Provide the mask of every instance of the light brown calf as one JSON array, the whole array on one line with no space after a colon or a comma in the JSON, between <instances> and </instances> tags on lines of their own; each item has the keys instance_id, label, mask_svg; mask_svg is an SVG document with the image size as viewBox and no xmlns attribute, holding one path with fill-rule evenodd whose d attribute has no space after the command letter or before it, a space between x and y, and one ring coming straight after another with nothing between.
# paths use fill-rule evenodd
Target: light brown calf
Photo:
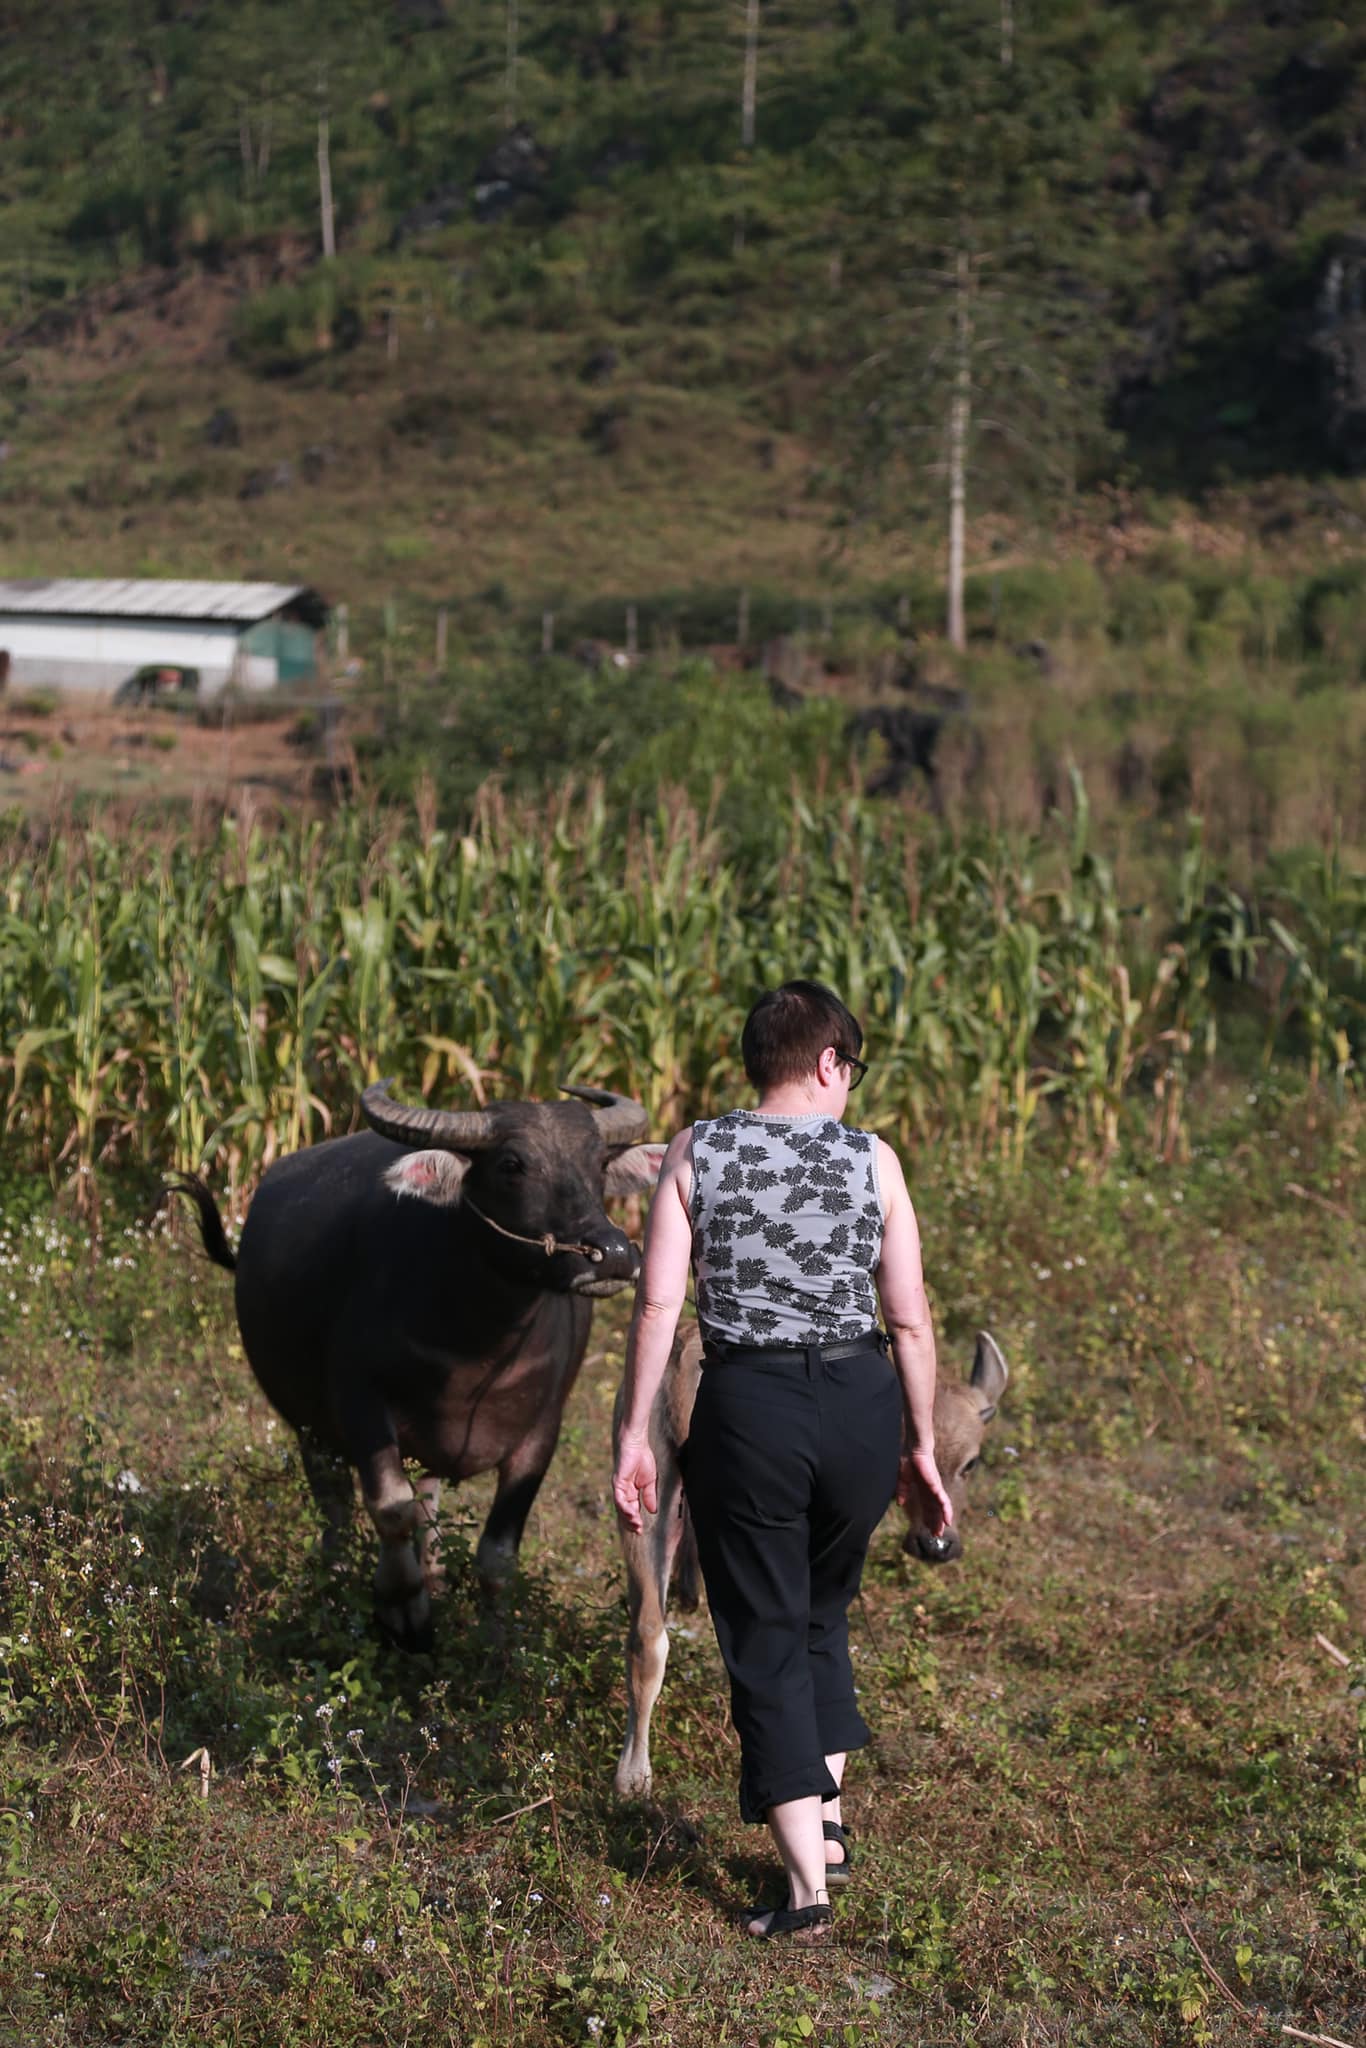
<instances>
[{"instance_id":1,"label":"light brown calf","mask_svg":"<svg viewBox=\"0 0 1366 2048\"><path fill-rule=\"evenodd\" d=\"M695 1324L681 1326L650 1418L649 1437L658 1472L657 1513L642 1512L642 1532L620 1531L627 1571L630 1624L627 1648L628 1723L624 1747L616 1770L614 1787L620 1797L648 1797L653 1786L649 1741L650 1718L663 1681L668 1648L667 1620L671 1585L677 1576L676 1606L695 1608L700 1592L695 1544L682 1486L677 1450L687 1439L701 1368L701 1338ZM936 1457L954 1508L953 1525L938 1538L913 1516L902 1544L906 1552L932 1564L961 1557L960 1521L968 1475L978 1461L983 1433L995 1414L1009 1371L995 1339L980 1331L970 1373L964 1382L939 1381L935 1403ZM613 1425L614 1457L620 1428L622 1402L619 1394Z\"/></svg>"}]
</instances>

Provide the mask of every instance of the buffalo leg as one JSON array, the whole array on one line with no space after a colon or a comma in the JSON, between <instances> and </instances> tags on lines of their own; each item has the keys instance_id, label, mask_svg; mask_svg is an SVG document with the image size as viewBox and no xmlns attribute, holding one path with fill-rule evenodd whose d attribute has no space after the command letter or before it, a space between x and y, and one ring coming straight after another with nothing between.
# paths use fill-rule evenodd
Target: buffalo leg
<instances>
[{"instance_id":1,"label":"buffalo leg","mask_svg":"<svg viewBox=\"0 0 1366 2048\"><path fill-rule=\"evenodd\" d=\"M374 1581L376 1613L381 1626L405 1650L429 1649L432 1637L430 1602L419 1552L422 1513L396 1445L390 1442L367 1454L358 1465L365 1508L379 1536L381 1548Z\"/></svg>"},{"instance_id":2,"label":"buffalo leg","mask_svg":"<svg viewBox=\"0 0 1366 2048\"><path fill-rule=\"evenodd\" d=\"M653 1785L649 1741L651 1714L662 1686L668 1652L667 1611L669 1587L685 1524L680 1482L676 1471L662 1487L658 1514L642 1511L643 1527L639 1533L623 1531L622 1542L628 1577L629 1629L627 1647L628 1720L624 1745L615 1776L615 1789L620 1797L648 1798Z\"/></svg>"},{"instance_id":3,"label":"buffalo leg","mask_svg":"<svg viewBox=\"0 0 1366 2048\"><path fill-rule=\"evenodd\" d=\"M300 1455L310 1490L323 1522L323 1550L328 1559L335 1559L340 1551L354 1511L355 1491L351 1468L346 1459L326 1445L309 1429L298 1431Z\"/></svg>"},{"instance_id":4,"label":"buffalo leg","mask_svg":"<svg viewBox=\"0 0 1366 2048\"><path fill-rule=\"evenodd\" d=\"M553 1454L555 1438L548 1443L522 1443L498 1468L498 1488L476 1550L476 1570L485 1591L495 1593L516 1570L519 1551L527 1519Z\"/></svg>"},{"instance_id":5,"label":"buffalo leg","mask_svg":"<svg viewBox=\"0 0 1366 2048\"><path fill-rule=\"evenodd\" d=\"M418 1483L417 1492L419 1511L417 1534L417 1551L419 1563L428 1592L433 1595L445 1592L446 1582L439 1519L442 1481L433 1474L424 1474Z\"/></svg>"}]
</instances>

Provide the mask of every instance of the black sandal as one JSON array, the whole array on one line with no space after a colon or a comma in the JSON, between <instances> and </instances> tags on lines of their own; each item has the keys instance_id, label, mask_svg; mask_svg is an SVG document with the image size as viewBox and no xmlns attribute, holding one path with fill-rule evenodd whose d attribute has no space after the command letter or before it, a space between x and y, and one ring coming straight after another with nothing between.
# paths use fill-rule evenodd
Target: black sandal
<instances>
[{"instance_id":1,"label":"black sandal","mask_svg":"<svg viewBox=\"0 0 1366 2048\"><path fill-rule=\"evenodd\" d=\"M838 1844L845 1851L841 1862L826 1862L827 1883L843 1883L849 1881L852 1865L852 1853L850 1836L841 1824L827 1819L823 1824L823 1834L825 1842Z\"/></svg>"},{"instance_id":2,"label":"black sandal","mask_svg":"<svg viewBox=\"0 0 1366 2048\"><path fill-rule=\"evenodd\" d=\"M833 1912L829 1902L818 1901L802 1908L757 1906L750 1909L741 1917L745 1934L750 1938L766 1940L778 1937L789 1939L796 1945L807 1946L822 1945L833 1936ZM749 1924L768 1915L767 1926L757 1928Z\"/></svg>"}]
</instances>

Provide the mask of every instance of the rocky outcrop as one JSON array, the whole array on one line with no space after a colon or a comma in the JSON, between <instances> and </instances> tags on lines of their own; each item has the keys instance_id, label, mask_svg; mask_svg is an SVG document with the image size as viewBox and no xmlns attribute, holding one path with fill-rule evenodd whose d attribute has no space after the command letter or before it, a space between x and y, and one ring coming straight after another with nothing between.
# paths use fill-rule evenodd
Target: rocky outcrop
<instances>
[{"instance_id":1,"label":"rocky outcrop","mask_svg":"<svg viewBox=\"0 0 1366 2048\"><path fill-rule=\"evenodd\" d=\"M498 220L522 198L542 191L550 169L550 158L528 123L519 123L500 139L486 155L476 171L473 183L473 202L476 219L487 224Z\"/></svg>"},{"instance_id":2,"label":"rocky outcrop","mask_svg":"<svg viewBox=\"0 0 1366 2048\"><path fill-rule=\"evenodd\" d=\"M1366 231L1365 227L1343 236L1328 250L1320 271L1308 342L1309 352L1319 368L1322 410L1322 430L1327 449L1337 466L1353 474L1366 473Z\"/></svg>"}]
</instances>

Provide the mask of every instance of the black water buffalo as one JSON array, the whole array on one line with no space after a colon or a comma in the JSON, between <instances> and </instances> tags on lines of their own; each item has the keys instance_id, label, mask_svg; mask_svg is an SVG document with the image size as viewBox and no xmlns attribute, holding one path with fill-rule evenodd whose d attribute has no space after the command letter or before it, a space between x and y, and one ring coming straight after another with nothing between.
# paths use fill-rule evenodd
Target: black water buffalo
<instances>
[{"instance_id":1,"label":"black water buffalo","mask_svg":"<svg viewBox=\"0 0 1366 2048\"><path fill-rule=\"evenodd\" d=\"M319 1144L272 1164L254 1196L235 1259L208 1189L191 1175L169 1183L195 1202L209 1257L236 1273L236 1310L246 1356L266 1396L298 1433L305 1469L318 1504L334 1530L351 1512L353 1466L382 1545L374 1588L380 1623L406 1648L430 1641L430 1589L440 1580L435 1528L440 1486L497 1467L499 1486L476 1552L480 1575L491 1584L512 1571L528 1514L555 1449L565 1400L583 1360L595 1297L613 1294L634 1281L639 1252L604 1214L604 1199L654 1184L664 1147L642 1144L648 1117L639 1105L601 1090L568 1089L578 1100L546 1104L509 1101L461 1113L403 1106L376 1083L361 1096L369 1131ZM404 1470L405 1458L424 1468L417 1495Z\"/></svg>"}]
</instances>

